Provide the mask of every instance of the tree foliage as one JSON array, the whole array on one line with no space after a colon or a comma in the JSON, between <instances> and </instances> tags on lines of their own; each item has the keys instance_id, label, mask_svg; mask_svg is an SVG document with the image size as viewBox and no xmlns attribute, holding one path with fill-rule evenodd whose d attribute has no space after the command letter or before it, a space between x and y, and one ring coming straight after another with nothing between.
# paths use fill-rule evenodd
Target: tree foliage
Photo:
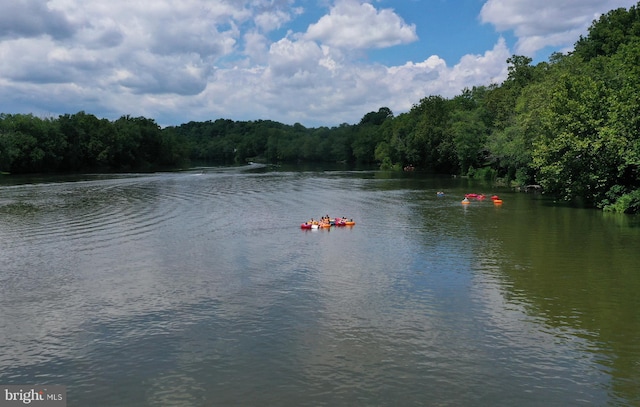
<instances>
[{"instance_id":1,"label":"tree foliage","mask_svg":"<svg viewBox=\"0 0 640 407\"><path fill-rule=\"evenodd\" d=\"M594 21L589 29L587 37L580 37L575 46L575 55L587 61L600 56L610 57L616 54L620 46L621 46L640 37L640 2L639 5L633 6L628 9L620 8L610 11L600 17L598 21Z\"/></svg>"}]
</instances>

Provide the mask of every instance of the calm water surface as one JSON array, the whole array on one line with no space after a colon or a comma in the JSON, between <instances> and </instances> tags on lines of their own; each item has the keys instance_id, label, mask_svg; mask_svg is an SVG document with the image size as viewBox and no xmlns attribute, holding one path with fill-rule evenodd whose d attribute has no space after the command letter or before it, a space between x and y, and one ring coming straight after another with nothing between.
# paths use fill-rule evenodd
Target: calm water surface
<instances>
[{"instance_id":1,"label":"calm water surface","mask_svg":"<svg viewBox=\"0 0 640 407\"><path fill-rule=\"evenodd\" d=\"M0 188L0 384L66 384L70 406L511 406L640 405L640 219L560 207L540 197L495 190L463 180L371 171L288 171L252 166L245 168L212 168L180 173L97 175L65 180L0 179ZM324 215L353 217L355 226L309 231L299 229L300 222ZM496 207L489 201L460 205L464 192L500 193L504 205Z\"/></svg>"}]
</instances>

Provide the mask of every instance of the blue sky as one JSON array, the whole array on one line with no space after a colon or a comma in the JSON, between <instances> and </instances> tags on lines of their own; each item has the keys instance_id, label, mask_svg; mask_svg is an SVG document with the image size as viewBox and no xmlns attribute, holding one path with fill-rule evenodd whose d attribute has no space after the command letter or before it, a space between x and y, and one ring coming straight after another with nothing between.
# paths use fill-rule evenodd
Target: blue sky
<instances>
[{"instance_id":1,"label":"blue sky","mask_svg":"<svg viewBox=\"0 0 640 407\"><path fill-rule=\"evenodd\" d=\"M112 120L124 115L145 116L164 126L222 118L237 120L267 119L310 127L357 123L365 114L386 105L397 115L407 111L422 98L432 95L454 97L466 87L502 82L507 73L506 59L515 54L530 56L535 63L547 60L551 52L569 52L580 35L585 35L593 20L614 8L636 6L636 1L622 0L182 0L133 1L129 0L22 0L0 2L0 113L28 113L48 117L82 111Z\"/></svg>"},{"instance_id":2,"label":"blue sky","mask_svg":"<svg viewBox=\"0 0 640 407\"><path fill-rule=\"evenodd\" d=\"M460 0L454 1L436 0L434 1L417 1L383 2L384 6L394 8L397 13L403 16L407 23L416 25L416 30L419 40L395 49L388 49L381 52L389 55L380 55L391 63L398 63L402 60L420 61L426 55L437 55L448 61L458 61L464 54L481 54L494 46L499 35L491 24L482 24L479 20L479 14L484 2L476 0Z\"/></svg>"}]
</instances>

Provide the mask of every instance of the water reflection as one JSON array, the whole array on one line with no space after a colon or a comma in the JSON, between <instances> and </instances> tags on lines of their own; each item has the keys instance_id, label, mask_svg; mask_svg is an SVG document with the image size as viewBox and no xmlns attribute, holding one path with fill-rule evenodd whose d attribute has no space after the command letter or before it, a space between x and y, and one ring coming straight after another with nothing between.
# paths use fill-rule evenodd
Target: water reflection
<instances>
[{"instance_id":1,"label":"water reflection","mask_svg":"<svg viewBox=\"0 0 640 407\"><path fill-rule=\"evenodd\" d=\"M72 405L308 405L530 405L631 404L638 401L639 347L637 251L640 230L595 212L558 208L527 196L498 191L506 197L501 208L484 201L460 205L469 181L370 171L309 172L205 168L189 173L146 174L0 187L0 251L3 259L0 284L0 383L54 383L67 385ZM301 221L326 214L356 218L356 227L304 232L297 227Z\"/></svg>"},{"instance_id":2,"label":"water reflection","mask_svg":"<svg viewBox=\"0 0 640 407\"><path fill-rule=\"evenodd\" d=\"M491 267L481 267L500 280L500 294L496 296L494 310L504 309L504 302L517 310L516 316L524 314L535 324L537 346L548 342L546 353L552 355L555 361L567 359L571 381L578 383L585 377L590 377L593 383L607 383L606 376L611 374L611 383L601 385L615 401L640 400L639 384L640 372L640 349L634 345L640 338L640 328L637 311L640 305L640 300L637 294L640 282L634 268L637 261L636 255L625 247L638 241L639 234L632 229L621 230L599 212L550 206L542 201L535 206L524 196L513 195L511 199L510 216L492 218L488 227L495 231L487 241L482 256ZM564 348L564 353L558 356L557 351ZM500 327L507 324L500 321Z\"/></svg>"}]
</instances>

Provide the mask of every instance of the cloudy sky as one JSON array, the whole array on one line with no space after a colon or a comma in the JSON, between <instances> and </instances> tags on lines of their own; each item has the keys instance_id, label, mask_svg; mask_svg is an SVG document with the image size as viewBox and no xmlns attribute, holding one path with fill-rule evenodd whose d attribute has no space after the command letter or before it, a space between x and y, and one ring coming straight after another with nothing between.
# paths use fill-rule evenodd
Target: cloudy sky
<instances>
[{"instance_id":1,"label":"cloudy sky","mask_svg":"<svg viewBox=\"0 0 640 407\"><path fill-rule=\"evenodd\" d=\"M428 95L456 96L465 87L502 82L506 75L506 59L515 54L531 56L535 62L546 61L552 51L567 52L598 16L618 7L628 8L638 1L624 0L89 0L0 0L0 113L27 113L47 117L82 111L112 120L124 115L145 116L164 126L222 118L237 120L269 119L288 124L299 123L311 127L357 123L366 113L386 106L398 115Z\"/></svg>"}]
</instances>

